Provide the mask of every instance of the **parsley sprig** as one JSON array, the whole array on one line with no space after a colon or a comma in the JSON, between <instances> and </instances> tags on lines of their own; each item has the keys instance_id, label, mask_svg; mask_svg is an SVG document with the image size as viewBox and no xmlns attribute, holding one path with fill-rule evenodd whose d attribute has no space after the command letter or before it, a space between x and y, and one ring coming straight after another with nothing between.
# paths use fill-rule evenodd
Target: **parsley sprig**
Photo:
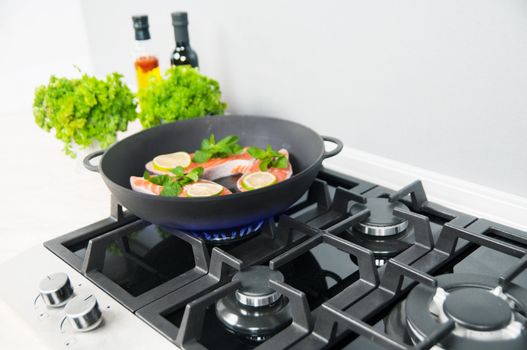
<instances>
[{"instance_id":1,"label":"parsley sprig","mask_svg":"<svg viewBox=\"0 0 527 350\"><path fill-rule=\"evenodd\" d=\"M244 148L238 144L239 137L234 135L229 135L217 142L215 142L215 138L212 133L208 139L203 139L201 144L201 148L194 153L193 161L197 163L203 163L207 161L212 158L225 158L235 154L239 154Z\"/></svg>"},{"instance_id":2,"label":"parsley sprig","mask_svg":"<svg viewBox=\"0 0 527 350\"><path fill-rule=\"evenodd\" d=\"M248 152L251 156L261 161L260 162L259 167L261 171L265 171L271 168L287 168L289 163L286 156L277 151L273 150L271 146L267 144L267 148L265 150L255 146L249 147Z\"/></svg>"},{"instance_id":3,"label":"parsley sprig","mask_svg":"<svg viewBox=\"0 0 527 350\"><path fill-rule=\"evenodd\" d=\"M127 130L128 123L137 118L136 105L133 94L123 81L123 76L117 73L112 73L101 79L83 73L80 78L60 78L52 76L47 85L42 85L36 89L33 104L33 112L36 124L47 132L53 131L54 136L64 143L64 152L69 156L76 157L76 144L81 150L88 147L93 143L99 143L101 148L106 148L116 141L117 132Z\"/></svg>"},{"instance_id":4,"label":"parsley sprig","mask_svg":"<svg viewBox=\"0 0 527 350\"><path fill-rule=\"evenodd\" d=\"M175 66L166 70L161 78L150 81L147 88L139 90L138 97L140 108L139 119L144 129L170 121L191 119L207 115L223 115L227 107L226 103L222 101L220 86L218 82L210 77L204 75L197 69L186 66ZM110 104L113 105L112 101L110 98Z\"/></svg>"},{"instance_id":5,"label":"parsley sprig","mask_svg":"<svg viewBox=\"0 0 527 350\"><path fill-rule=\"evenodd\" d=\"M160 194L162 196L177 196L181 193L183 186L192 183L197 182L204 171L203 167L197 167L185 174L183 167L179 166L169 171L175 175L173 176L167 175L163 175L151 176L149 172L145 171L143 178L157 185L164 186Z\"/></svg>"}]
</instances>

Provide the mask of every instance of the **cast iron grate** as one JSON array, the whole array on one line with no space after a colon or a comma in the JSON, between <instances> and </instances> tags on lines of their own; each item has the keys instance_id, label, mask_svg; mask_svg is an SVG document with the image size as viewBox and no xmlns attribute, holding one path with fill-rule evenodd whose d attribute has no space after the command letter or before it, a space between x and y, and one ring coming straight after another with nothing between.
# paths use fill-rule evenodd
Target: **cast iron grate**
<instances>
[{"instance_id":1,"label":"cast iron grate","mask_svg":"<svg viewBox=\"0 0 527 350\"><path fill-rule=\"evenodd\" d=\"M434 332L427 334L418 344L408 344L371 326L386 316L392 306L404 299L411 288L418 284L424 285L434 289L438 282L430 273L441 274L452 270L444 266L454 265L477 247L485 247L520 259L500 276L498 286L506 291L513 281L527 266L527 237L520 231L482 220L472 220L468 217L463 217L445 225L434 247L415 261L407 260L408 264L399 261L399 256L389 260L385 267L378 287L359 299L353 298L355 285L351 286L336 297L322 305L312 333L291 347L300 349L309 346L316 348L331 346L343 347L353 342L360 334L385 349L427 349L448 338L455 325L454 322L438 323Z\"/></svg>"}]
</instances>

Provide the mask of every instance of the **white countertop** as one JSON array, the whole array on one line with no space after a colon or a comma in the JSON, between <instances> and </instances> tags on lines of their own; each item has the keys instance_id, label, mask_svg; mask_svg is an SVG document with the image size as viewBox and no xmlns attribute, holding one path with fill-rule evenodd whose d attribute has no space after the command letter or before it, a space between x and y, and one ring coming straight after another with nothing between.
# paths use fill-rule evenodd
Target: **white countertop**
<instances>
[{"instance_id":1,"label":"white countertop","mask_svg":"<svg viewBox=\"0 0 527 350\"><path fill-rule=\"evenodd\" d=\"M31 112L0 116L2 123L0 130L0 161L2 168L0 179L2 186L0 205L0 264L28 249L45 241L109 216L110 194L99 175L85 170L81 164L81 159L71 159L62 153L62 143L49 134L38 128L34 122ZM0 301L0 321L3 325L0 329L0 348L5 349L24 348L42 349L43 345L32 337L21 319L6 305ZM9 320L9 328L3 320Z\"/></svg>"},{"instance_id":2,"label":"white countertop","mask_svg":"<svg viewBox=\"0 0 527 350\"><path fill-rule=\"evenodd\" d=\"M99 175L83 169L81 158L71 159L62 152L62 143L49 134L38 128L34 122L32 115L27 114L0 116L3 123L0 129L0 161L3 170L0 174L2 186L2 199L0 203L0 238L2 242L0 246L0 264L10 257L18 254L34 245L107 217L110 209L110 194ZM132 129L137 130L139 125L135 124Z\"/></svg>"}]
</instances>

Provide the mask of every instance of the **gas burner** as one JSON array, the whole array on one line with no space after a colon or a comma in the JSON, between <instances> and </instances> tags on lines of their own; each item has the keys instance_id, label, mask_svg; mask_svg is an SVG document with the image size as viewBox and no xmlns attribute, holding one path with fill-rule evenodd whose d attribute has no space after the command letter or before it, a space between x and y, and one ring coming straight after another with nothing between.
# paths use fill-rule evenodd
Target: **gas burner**
<instances>
[{"instance_id":1,"label":"gas burner","mask_svg":"<svg viewBox=\"0 0 527 350\"><path fill-rule=\"evenodd\" d=\"M262 220L249 225L231 228L231 229L212 230L202 231L188 231L189 234L206 242L215 245L228 244L248 238L259 232L260 229L264 223L264 220Z\"/></svg>"},{"instance_id":2,"label":"gas burner","mask_svg":"<svg viewBox=\"0 0 527 350\"><path fill-rule=\"evenodd\" d=\"M399 202L391 202L386 198L368 198L365 205L368 210L369 208L370 213L369 217L363 221L359 223L356 227L357 230L365 234L377 237L393 236L402 233L408 226L408 221L404 220L393 215L393 210L396 208L404 210L410 210L405 205Z\"/></svg>"},{"instance_id":3,"label":"gas burner","mask_svg":"<svg viewBox=\"0 0 527 350\"><path fill-rule=\"evenodd\" d=\"M499 348L516 349L527 349L527 332L525 325L527 310L527 290L513 283L504 291L498 284L498 278L483 275L469 274L445 274L437 277L438 287L434 289L423 285L419 285L413 289L404 303L393 311L386 323L386 331L400 339L411 339L415 344L433 333L438 328L438 324L453 320L456 326L451 335L445 338L437 348L460 349L495 349Z\"/></svg>"},{"instance_id":4,"label":"gas burner","mask_svg":"<svg viewBox=\"0 0 527 350\"><path fill-rule=\"evenodd\" d=\"M344 238L371 250L374 254L376 266L381 266L385 264L388 259L397 255L411 246L415 241L413 225L406 220L398 217L393 214L395 208L405 211L409 211L408 207L400 202L391 202L386 198L379 197L377 198L368 198L364 204L356 204L351 207L350 211L350 215L355 215L366 209L370 210L370 215L365 219L351 228L341 235ZM356 262L353 257L352 260Z\"/></svg>"},{"instance_id":5,"label":"gas burner","mask_svg":"<svg viewBox=\"0 0 527 350\"><path fill-rule=\"evenodd\" d=\"M219 300L216 304L216 314L218 318L230 332L241 335L252 341L259 342L263 341L284 328L291 322L292 318L291 309L288 300L275 290L269 287L269 280L272 279L281 282L284 280L282 273L272 270L266 266L252 266L245 270L235 274L232 280L241 282L241 287L233 293Z\"/></svg>"},{"instance_id":6,"label":"gas burner","mask_svg":"<svg viewBox=\"0 0 527 350\"><path fill-rule=\"evenodd\" d=\"M500 330L506 328L510 325L517 330L517 326L520 325L517 321L513 321L513 313L510 306L507 302L507 298L504 294L498 295L494 294L493 291L477 288L470 288L458 289L448 293L439 287L433 300L438 304L430 304L435 306L436 315L438 315L440 320L446 322L449 318L468 330L485 331L491 331ZM513 331L510 335L514 337L518 335Z\"/></svg>"}]
</instances>

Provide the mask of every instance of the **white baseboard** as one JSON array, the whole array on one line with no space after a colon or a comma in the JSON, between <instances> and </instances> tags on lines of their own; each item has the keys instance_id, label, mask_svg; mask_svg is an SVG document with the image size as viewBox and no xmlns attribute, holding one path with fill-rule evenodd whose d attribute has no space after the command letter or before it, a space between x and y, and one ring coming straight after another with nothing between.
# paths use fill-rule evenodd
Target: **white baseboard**
<instances>
[{"instance_id":1,"label":"white baseboard","mask_svg":"<svg viewBox=\"0 0 527 350\"><path fill-rule=\"evenodd\" d=\"M347 147L336 157L324 161L325 167L338 171L396 190L417 179L422 181L429 200L433 201L456 210L478 217L483 218L527 231L527 198L518 196L449 176L430 171L403 163Z\"/></svg>"}]
</instances>

